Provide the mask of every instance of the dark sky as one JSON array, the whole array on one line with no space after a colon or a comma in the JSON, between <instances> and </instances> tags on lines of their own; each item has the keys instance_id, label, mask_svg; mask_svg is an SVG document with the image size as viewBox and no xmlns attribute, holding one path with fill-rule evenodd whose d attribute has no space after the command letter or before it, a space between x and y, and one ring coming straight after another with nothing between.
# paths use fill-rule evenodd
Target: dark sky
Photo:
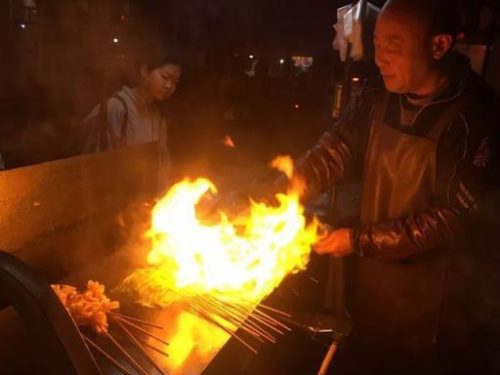
<instances>
[{"instance_id":1,"label":"dark sky","mask_svg":"<svg viewBox=\"0 0 500 375\"><path fill-rule=\"evenodd\" d=\"M278 42L300 43L327 41L331 40L331 26L335 19L336 7L337 2L330 0L316 0L311 2L301 1L273 0L275 1L264 1L262 7L262 17L255 26L259 31L259 36L261 40L269 38Z\"/></svg>"},{"instance_id":2,"label":"dark sky","mask_svg":"<svg viewBox=\"0 0 500 375\"><path fill-rule=\"evenodd\" d=\"M198 43L209 44L216 42L251 41L258 45L271 46L287 46L292 49L299 49L304 47L323 48L329 46L332 38L332 25L335 21L337 8L351 2L343 0L271 0L213 0L209 1L199 0L149 0L140 2L144 9L145 18L155 18L162 26L176 29L179 34L195 34Z\"/></svg>"}]
</instances>

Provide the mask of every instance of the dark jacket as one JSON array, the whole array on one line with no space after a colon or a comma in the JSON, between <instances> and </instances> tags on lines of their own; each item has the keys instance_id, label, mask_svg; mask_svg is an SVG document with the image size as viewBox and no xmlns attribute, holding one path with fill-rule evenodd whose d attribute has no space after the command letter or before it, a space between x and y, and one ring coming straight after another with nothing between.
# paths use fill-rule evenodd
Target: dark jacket
<instances>
[{"instance_id":1,"label":"dark jacket","mask_svg":"<svg viewBox=\"0 0 500 375\"><path fill-rule=\"evenodd\" d=\"M480 213L484 213L490 209L498 175L497 148L495 137L495 97L478 77L472 73L463 60L457 58L451 84L447 90L433 102L421 109L412 127L403 128L400 124L400 95L391 94L388 118L389 125L414 135L425 135L454 98L460 95L468 95L468 102L451 123L439 140L437 154L437 198L434 204L423 211L395 220L367 225L360 225L352 229L353 245L360 254L367 257L400 260L435 249L455 238ZM366 151L374 102L383 89L374 89L366 92L358 105L330 130L326 132L298 163L295 174L306 180L306 198L312 198L331 187L345 177L348 170L356 170L360 176Z\"/></svg>"}]
</instances>

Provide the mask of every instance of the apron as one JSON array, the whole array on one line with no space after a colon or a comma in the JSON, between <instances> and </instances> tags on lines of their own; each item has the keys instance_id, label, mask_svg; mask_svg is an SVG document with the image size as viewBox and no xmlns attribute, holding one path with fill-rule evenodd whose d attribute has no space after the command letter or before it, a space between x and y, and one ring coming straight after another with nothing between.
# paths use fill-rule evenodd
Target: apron
<instances>
[{"instance_id":1,"label":"apron","mask_svg":"<svg viewBox=\"0 0 500 375\"><path fill-rule=\"evenodd\" d=\"M449 257L449 252L439 249L409 260L394 262L365 258L357 258L354 263L352 302L352 314L355 322L349 346L354 355L350 360L356 369L350 373L375 374L398 373L429 373L435 359L435 345ZM370 131L370 135L363 172L363 188L361 206L361 224L369 224L402 218L433 205L436 192L436 153L438 140L462 106L462 98L455 99L426 136L409 135L393 128L385 123L386 110L390 94L385 94L376 105Z\"/></svg>"}]
</instances>

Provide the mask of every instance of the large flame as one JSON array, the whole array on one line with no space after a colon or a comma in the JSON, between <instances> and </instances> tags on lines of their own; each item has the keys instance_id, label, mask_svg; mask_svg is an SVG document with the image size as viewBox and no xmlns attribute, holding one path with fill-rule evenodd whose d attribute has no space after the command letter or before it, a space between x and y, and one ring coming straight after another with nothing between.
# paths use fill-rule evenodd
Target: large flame
<instances>
[{"instance_id":1,"label":"large flame","mask_svg":"<svg viewBox=\"0 0 500 375\"><path fill-rule=\"evenodd\" d=\"M217 223L205 224L197 215L196 206L207 192L217 193L215 187L208 179L200 178L195 180L185 180L175 185L153 209L152 222L148 235L152 242L152 248L147 257L149 268L139 270L124 281L125 285L136 292L142 304L163 306L172 301L172 295L188 298L193 295L214 294L229 301L245 299L256 304L272 292L288 274L304 270L308 262L312 244L317 240L317 227L315 222L307 224L300 201L300 189L292 189L286 194L278 194L276 198L279 205L273 206L258 202L250 202L250 209L232 221L222 212ZM291 177L293 170L292 159L281 157L271 164Z\"/></svg>"}]
</instances>

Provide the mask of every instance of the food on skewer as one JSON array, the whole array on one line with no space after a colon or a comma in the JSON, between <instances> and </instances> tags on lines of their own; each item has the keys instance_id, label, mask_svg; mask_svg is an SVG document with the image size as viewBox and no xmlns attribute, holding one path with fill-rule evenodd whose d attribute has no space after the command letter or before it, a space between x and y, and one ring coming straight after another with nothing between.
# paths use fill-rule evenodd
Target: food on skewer
<instances>
[{"instance_id":1,"label":"food on skewer","mask_svg":"<svg viewBox=\"0 0 500 375\"><path fill-rule=\"evenodd\" d=\"M97 334L108 333L108 313L119 308L119 302L111 300L105 295L105 286L95 281L89 280L87 283L87 290L80 292L73 286L62 284L52 284L52 288L76 323L79 327L84 326L90 327Z\"/></svg>"},{"instance_id":2,"label":"food on skewer","mask_svg":"<svg viewBox=\"0 0 500 375\"><path fill-rule=\"evenodd\" d=\"M124 346L119 343L109 331L109 327L108 318L118 324L118 326L125 330L130 341L161 374L165 374L162 369L146 351L139 342L125 326L128 325L140 329L142 333L158 339L155 335L144 329L136 325L136 323L145 325L159 329L163 328L140 319L121 314L116 311L120 306L120 302L112 300L105 295L105 286L95 281L89 280L87 283L87 289L80 292L75 287L64 284L53 284L51 287L75 322L79 328L84 327L88 327L94 332L107 338L111 344L139 374L148 374L147 370L130 354ZM123 366L100 346L84 333L83 334L84 339L90 348L104 356L108 361L125 374L131 374ZM162 340L166 345L168 343Z\"/></svg>"}]
</instances>

